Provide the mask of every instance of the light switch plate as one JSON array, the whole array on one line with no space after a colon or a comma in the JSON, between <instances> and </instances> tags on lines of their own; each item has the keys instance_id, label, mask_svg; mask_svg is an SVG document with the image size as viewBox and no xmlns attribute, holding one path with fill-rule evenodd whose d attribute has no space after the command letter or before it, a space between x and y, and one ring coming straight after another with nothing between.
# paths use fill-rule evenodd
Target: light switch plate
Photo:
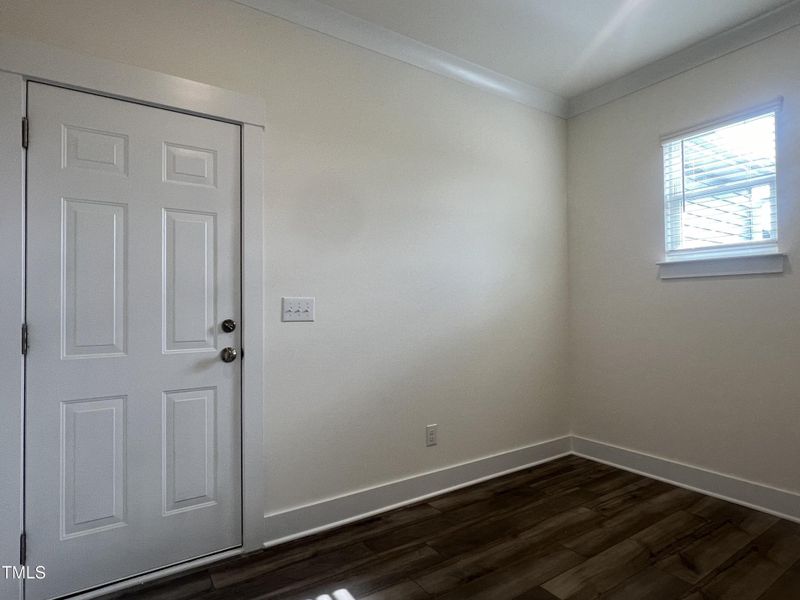
<instances>
[{"instance_id":1,"label":"light switch plate","mask_svg":"<svg viewBox=\"0 0 800 600\"><path fill-rule=\"evenodd\" d=\"M426 447L434 446L438 445L438 424L430 424L426 426Z\"/></svg>"},{"instance_id":2,"label":"light switch plate","mask_svg":"<svg viewBox=\"0 0 800 600\"><path fill-rule=\"evenodd\" d=\"M282 297L282 321L287 322L313 322L315 319L315 297Z\"/></svg>"}]
</instances>

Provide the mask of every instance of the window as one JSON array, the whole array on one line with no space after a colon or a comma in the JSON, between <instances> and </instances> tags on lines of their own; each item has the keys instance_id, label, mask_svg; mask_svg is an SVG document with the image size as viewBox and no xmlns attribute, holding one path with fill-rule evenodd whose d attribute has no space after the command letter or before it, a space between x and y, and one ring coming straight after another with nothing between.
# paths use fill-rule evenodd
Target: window
<instances>
[{"instance_id":1,"label":"window","mask_svg":"<svg viewBox=\"0 0 800 600\"><path fill-rule=\"evenodd\" d=\"M776 165L775 118L777 105L722 123L669 138L663 142L664 160L665 227L667 261L777 253L778 230L776 193Z\"/></svg>"}]
</instances>

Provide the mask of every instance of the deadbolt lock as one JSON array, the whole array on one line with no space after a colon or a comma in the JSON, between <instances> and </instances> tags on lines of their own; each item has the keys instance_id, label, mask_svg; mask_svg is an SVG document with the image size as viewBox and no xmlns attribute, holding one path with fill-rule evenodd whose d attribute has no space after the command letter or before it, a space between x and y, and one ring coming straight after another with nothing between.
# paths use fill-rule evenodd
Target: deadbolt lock
<instances>
[{"instance_id":1,"label":"deadbolt lock","mask_svg":"<svg viewBox=\"0 0 800 600\"><path fill-rule=\"evenodd\" d=\"M229 333L235 331L237 326L236 322L232 319L226 319L221 323L221 327L224 332Z\"/></svg>"}]
</instances>

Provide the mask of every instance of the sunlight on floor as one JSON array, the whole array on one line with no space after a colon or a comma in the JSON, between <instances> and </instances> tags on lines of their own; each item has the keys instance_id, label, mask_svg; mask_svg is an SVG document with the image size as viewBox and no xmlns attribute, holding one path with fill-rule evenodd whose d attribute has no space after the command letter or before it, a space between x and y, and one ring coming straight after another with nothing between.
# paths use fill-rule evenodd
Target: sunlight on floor
<instances>
[{"instance_id":1,"label":"sunlight on floor","mask_svg":"<svg viewBox=\"0 0 800 600\"><path fill-rule=\"evenodd\" d=\"M333 592L332 595L325 594L318 596L314 599L307 599L310 600L355 600L355 598L350 594L348 590L344 589L340 589Z\"/></svg>"}]
</instances>

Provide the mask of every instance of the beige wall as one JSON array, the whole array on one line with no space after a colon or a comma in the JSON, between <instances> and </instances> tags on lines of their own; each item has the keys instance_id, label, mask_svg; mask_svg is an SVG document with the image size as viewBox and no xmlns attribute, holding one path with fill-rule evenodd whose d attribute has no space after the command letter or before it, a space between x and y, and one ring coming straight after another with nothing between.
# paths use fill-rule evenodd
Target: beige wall
<instances>
[{"instance_id":1,"label":"beige wall","mask_svg":"<svg viewBox=\"0 0 800 600\"><path fill-rule=\"evenodd\" d=\"M564 404L566 305L565 123L561 120L229 2L138 0L4 0L0 5L0 31L264 97L268 107L266 178L266 410L268 513L566 434L568 414ZM280 324L281 295L313 295L318 299L316 324ZM433 422L440 424L440 446L424 448L424 426Z\"/></svg>"},{"instance_id":2,"label":"beige wall","mask_svg":"<svg viewBox=\"0 0 800 600\"><path fill-rule=\"evenodd\" d=\"M570 292L570 373L573 429L576 434L798 492L800 488L800 279L796 266L800 240L800 29L796 28L568 121L568 145ZM785 98L778 131L780 248L789 254L790 270L783 275L660 281L655 263L663 258L663 207L660 136L779 97Z\"/></svg>"},{"instance_id":3,"label":"beige wall","mask_svg":"<svg viewBox=\"0 0 800 600\"><path fill-rule=\"evenodd\" d=\"M796 59L800 30L794 29L569 121L570 387L566 389L566 358L565 123L557 119L232 3L179 0L5 0L0 3L0 31L261 96L268 105L266 231L267 338L266 407L268 513L566 434L571 420L576 434L799 492L796 456L800 455L800 378L794 375L800 350L800 279L793 269L781 276L660 281L655 264L663 256L660 135L784 95L779 144L781 245L792 261L800 242L800 65ZM280 295L316 295L318 320L314 325L280 324ZM440 446L424 448L424 425L440 423Z\"/></svg>"}]
</instances>

